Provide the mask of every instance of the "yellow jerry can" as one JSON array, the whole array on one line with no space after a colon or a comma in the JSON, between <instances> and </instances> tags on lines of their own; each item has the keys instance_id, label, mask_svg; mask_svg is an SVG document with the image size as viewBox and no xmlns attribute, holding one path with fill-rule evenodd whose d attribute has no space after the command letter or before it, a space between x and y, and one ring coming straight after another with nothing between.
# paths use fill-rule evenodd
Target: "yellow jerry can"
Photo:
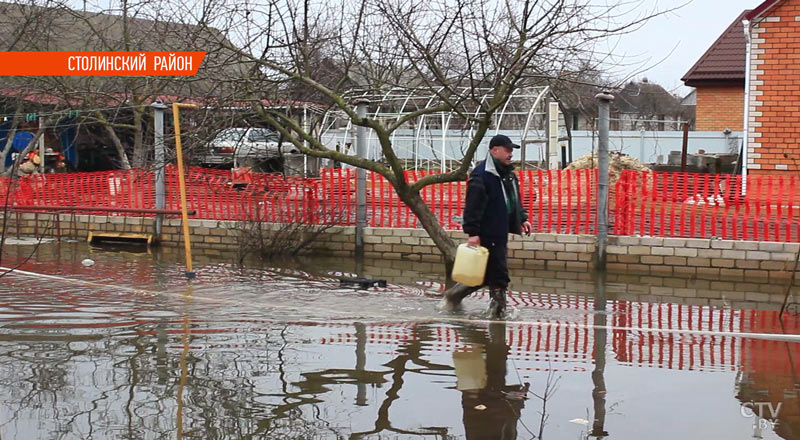
<instances>
[{"instance_id":1,"label":"yellow jerry can","mask_svg":"<svg viewBox=\"0 0 800 440\"><path fill-rule=\"evenodd\" d=\"M458 246L455 262L452 273L452 280L468 286L478 286L482 284L484 279L489 253L488 249L482 246L474 247L468 245L465 243Z\"/></svg>"}]
</instances>

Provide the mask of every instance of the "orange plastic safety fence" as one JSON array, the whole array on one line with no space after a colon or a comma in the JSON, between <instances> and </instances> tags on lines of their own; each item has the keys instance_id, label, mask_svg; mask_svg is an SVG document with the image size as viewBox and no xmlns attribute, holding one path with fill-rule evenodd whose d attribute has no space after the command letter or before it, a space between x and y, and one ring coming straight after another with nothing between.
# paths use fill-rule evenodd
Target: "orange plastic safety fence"
<instances>
[{"instance_id":1,"label":"orange plastic safety fence","mask_svg":"<svg viewBox=\"0 0 800 440\"><path fill-rule=\"evenodd\" d=\"M616 185L616 207L613 218L614 233L621 235L643 235L660 237L715 238L741 240L791 242L800 242L800 209L794 205L800 194L800 179L794 176L749 176L745 182L741 176L659 172L624 171Z\"/></svg>"}]
</instances>

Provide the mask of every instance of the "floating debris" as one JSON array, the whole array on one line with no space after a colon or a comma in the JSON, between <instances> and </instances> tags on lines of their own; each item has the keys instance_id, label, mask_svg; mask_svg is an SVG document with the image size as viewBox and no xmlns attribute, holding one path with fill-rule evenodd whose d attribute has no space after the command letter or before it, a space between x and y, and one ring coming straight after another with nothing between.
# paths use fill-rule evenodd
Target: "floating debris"
<instances>
[{"instance_id":1,"label":"floating debris","mask_svg":"<svg viewBox=\"0 0 800 440\"><path fill-rule=\"evenodd\" d=\"M365 290L371 287L386 287L386 280L378 280L362 278L340 278L340 285L343 286L351 286L349 285L358 286L361 290Z\"/></svg>"}]
</instances>

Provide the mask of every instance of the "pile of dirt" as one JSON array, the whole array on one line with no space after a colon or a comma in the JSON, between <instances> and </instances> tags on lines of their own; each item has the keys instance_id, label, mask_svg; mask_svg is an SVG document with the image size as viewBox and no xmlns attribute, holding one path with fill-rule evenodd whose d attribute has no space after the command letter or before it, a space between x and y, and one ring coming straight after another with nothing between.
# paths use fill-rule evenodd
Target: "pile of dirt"
<instances>
[{"instance_id":1,"label":"pile of dirt","mask_svg":"<svg viewBox=\"0 0 800 440\"><path fill-rule=\"evenodd\" d=\"M619 177L623 170L633 170L640 171L649 170L649 167L637 159L617 152L609 152L609 170L611 177L611 183L615 182ZM598 155L595 151L595 153L583 155L568 165L566 169L590 169L598 167Z\"/></svg>"}]
</instances>

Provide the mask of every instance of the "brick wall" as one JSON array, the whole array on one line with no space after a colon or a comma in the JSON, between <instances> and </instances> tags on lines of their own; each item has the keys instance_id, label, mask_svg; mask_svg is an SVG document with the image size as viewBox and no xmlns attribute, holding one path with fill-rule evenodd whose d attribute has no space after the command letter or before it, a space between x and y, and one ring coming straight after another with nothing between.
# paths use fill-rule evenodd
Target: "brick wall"
<instances>
[{"instance_id":1,"label":"brick wall","mask_svg":"<svg viewBox=\"0 0 800 440\"><path fill-rule=\"evenodd\" d=\"M595 250L595 236L583 235L549 234L533 234L529 237L511 236L508 246L508 267L517 268L577 271L589 271L592 267L592 261ZM395 260L441 262L441 254L425 231L420 229L384 228L366 228L364 240L365 244L365 257ZM316 251L333 253L335 255L352 255L354 248L354 227L334 229L316 244ZM463 232L451 231L450 236L457 242L465 242L467 237Z\"/></svg>"},{"instance_id":2,"label":"brick wall","mask_svg":"<svg viewBox=\"0 0 800 440\"><path fill-rule=\"evenodd\" d=\"M674 276L707 279L748 280L752 279L787 280L800 244L725 240L611 236L608 247L608 271L613 273ZM587 272L594 268L595 237L590 235L550 234L539 233L529 237L511 236L509 243L509 267L523 270L520 275L542 270L554 272ZM9 215L7 236L59 236L67 238L86 239L89 231L153 233L153 218L36 214ZM374 260L441 263L441 254L423 229L365 228L365 256ZM205 220L189 220L193 248L221 251L238 251L243 242L248 240L240 222ZM313 242L309 251L315 254L339 257L353 257L355 250L355 227L336 226L325 231ZM167 219L164 223L161 241L167 246L183 246L180 219ZM449 233L456 242L466 242L463 232L453 231ZM266 231L281 229L281 224L264 224Z\"/></svg>"},{"instance_id":3,"label":"brick wall","mask_svg":"<svg viewBox=\"0 0 800 440\"><path fill-rule=\"evenodd\" d=\"M752 26L751 38L750 93L748 146L748 166L750 174L793 174L800 170L800 94L800 54L796 53L800 45L800 0L787 0L770 10L764 18ZM789 157L784 157L785 152Z\"/></svg>"},{"instance_id":4,"label":"brick wall","mask_svg":"<svg viewBox=\"0 0 800 440\"><path fill-rule=\"evenodd\" d=\"M59 237L71 239L86 240L90 232L142 233L153 234L155 229L155 219L135 217L58 214L10 213L6 223L8 237L27 236L42 237ZM189 220L190 239L194 247L235 250L239 248L240 223L230 221L201 220ZM161 240L165 245L183 245L181 219L164 219Z\"/></svg>"},{"instance_id":5,"label":"brick wall","mask_svg":"<svg viewBox=\"0 0 800 440\"><path fill-rule=\"evenodd\" d=\"M794 243L739 241L730 240L669 238L624 236L609 237L607 262L609 272L686 276L707 279L746 280L753 279L788 280L800 244Z\"/></svg>"},{"instance_id":6,"label":"brick wall","mask_svg":"<svg viewBox=\"0 0 800 440\"><path fill-rule=\"evenodd\" d=\"M697 88L696 131L722 131L727 128L733 131L743 131L744 109L744 84L740 86L724 86L714 87L706 86Z\"/></svg>"}]
</instances>

